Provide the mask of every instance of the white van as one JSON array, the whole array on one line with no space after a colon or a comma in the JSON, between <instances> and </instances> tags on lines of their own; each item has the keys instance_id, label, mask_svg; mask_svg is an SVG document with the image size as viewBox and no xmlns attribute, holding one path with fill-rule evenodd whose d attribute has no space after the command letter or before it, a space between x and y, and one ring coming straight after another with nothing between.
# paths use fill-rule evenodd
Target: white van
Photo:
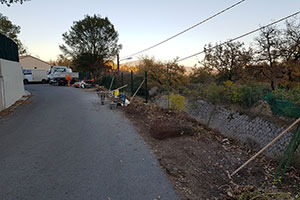
<instances>
[{"instance_id":1,"label":"white van","mask_svg":"<svg viewBox=\"0 0 300 200\"><path fill-rule=\"evenodd\" d=\"M22 70L24 77L23 82L24 80L24 84L27 84L31 82L37 82L46 83L47 79L47 77L46 70L44 69L38 69L34 68L36 69L24 69Z\"/></svg>"}]
</instances>

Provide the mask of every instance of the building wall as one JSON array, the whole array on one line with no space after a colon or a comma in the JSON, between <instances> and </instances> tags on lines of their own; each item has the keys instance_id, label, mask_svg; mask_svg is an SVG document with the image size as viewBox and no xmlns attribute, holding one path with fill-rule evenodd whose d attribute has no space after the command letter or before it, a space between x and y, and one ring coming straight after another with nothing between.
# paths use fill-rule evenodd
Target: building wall
<instances>
[{"instance_id":1,"label":"building wall","mask_svg":"<svg viewBox=\"0 0 300 200\"><path fill-rule=\"evenodd\" d=\"M13 104L22 97L25 93L23 81L23 75L21 70L21 66L19 62L9 61L8 60L0 59L0 110L6 109L7 108Z\"/></svg>"},{"instance_id":2,"label":"building wall","mask_svg":"<svg viewBox=\"0 0 300 200\"><path fill-rule=\"evenodd\" d=\"M26 69L27 68L36 68L43 69L47 70L51 68L51 65L37 58L35 58L31 56L24 56L26 57L21 57L20 59L20 63L22 67L22 68Z\"/></svg>"}]
</instances>

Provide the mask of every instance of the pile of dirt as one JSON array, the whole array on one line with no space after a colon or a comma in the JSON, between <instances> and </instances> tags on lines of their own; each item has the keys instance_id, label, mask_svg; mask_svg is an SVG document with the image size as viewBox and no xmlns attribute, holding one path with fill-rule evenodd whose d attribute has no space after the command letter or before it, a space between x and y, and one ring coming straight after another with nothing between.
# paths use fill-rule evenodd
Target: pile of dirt
<instances>
[{"instance_id":1,"label":"pile of dirt","mask_svg":"<svg viewBox=\"0 0 300 200\"><path fill-rule=\"evenodd\" d=\"M281 194L281 192L290 192L293 197L300 194L300 172L292 168L288 171L286 176L280 184L274 184L273 177L277 164L265 157L261 156L247 166L232 178L228 175L250 158L252 154L240 146L236 141L226 138L216 131L205 127L200 123L183 112L177 112L162 108L152 104L145 105L142 101L137 100L129 106L122 108L127 116L136 126L139 132L152 150L171 181L174 187L183 199L250 199L249 194L257 195L257 191L273 191L270 194Z\"/></svg>"}]
</instances>

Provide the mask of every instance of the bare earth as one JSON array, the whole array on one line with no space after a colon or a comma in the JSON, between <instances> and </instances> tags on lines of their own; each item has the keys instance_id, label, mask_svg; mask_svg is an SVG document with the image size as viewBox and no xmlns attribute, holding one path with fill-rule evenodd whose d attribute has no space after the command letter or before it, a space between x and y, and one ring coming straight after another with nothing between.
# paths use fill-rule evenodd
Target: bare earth
<instances>
[{"instance_id":1,"label":"bare earth","mask_svg":"<svg viewBox=\"0 0 300 200\"><path fill-rule=\"evenodd\" d=\"M282 183L278 184L274 184L273 177L277 164L264 156L261 156L242 170L230 180L229 174L250 158L254 154L241 147L241 145L230 139L226 138L216 131L207 128L194 119L189 117L184 113L178 113L164 109L152 104L148 105L144 105L142 101L136 100L133 104L122 109L126 115L134 124L159 161L161 166L165 171L174 187L183 199L249 199L247 195L258 191L262 191L274 198L284 199L286 193L291 197L298 198L300 193L300 171L293 168L289 169Z\"/></svg>"}]
</instances>

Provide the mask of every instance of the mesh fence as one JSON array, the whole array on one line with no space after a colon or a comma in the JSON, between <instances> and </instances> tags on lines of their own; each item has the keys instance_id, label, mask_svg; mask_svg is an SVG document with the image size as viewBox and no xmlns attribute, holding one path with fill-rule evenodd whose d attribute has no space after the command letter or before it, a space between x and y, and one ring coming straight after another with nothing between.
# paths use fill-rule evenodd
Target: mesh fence
<instances>
[{"instance_id":1,"label":"mesh fence","mask_svg":"<svg viewBox=\"0 0 300 200\"><path fill-rule=\"evenodd\" d=\"M300 117L300 106L293 103L289 101L275 98L271 93L267 93L266 98L265 96L265 101L267 101L273 113L279 115L287 117L298 118ZM279 164L276 171L275 178L276 179L280 178L278 177L283 177L299 146L300 142L300 124L298 124L296 129L292 133L292 137Z\"/></svg>"},{"instance_id":2,"label":"mesh fence","mask_svg":"<svg viewBox=\"0 0 300 200\"><path fill-rule=\"evenodd\" d=\"M145 78L144 76L140 76L126 72L122 73L113 75L107 75L103 77L100 83L100 85L104 86L106 88L110 88L110 84L111 86L111 90L113 90L125 85L127 85L127 87L126 87L119 92L124 92L128 94L133 95L138 88L141 84ZM142 85L137 94L139 96L145 97L147 94L147 90L145 86L146 85Z\"/></svg>"},{"instance_id":3,"label":"mesh fence","mask_svg":"<svg viewBox=\"0 0 300 200\"><path fill-rule=\"evenodd\" d=\"M298 118L300 117L300 106L295 104L291 102L286 100L282 100L275 98L275 96L268 92L265 98L265 102L266 100L270 106L271 109L274 114L285 116L287 117Z\"/></svg>"},{"instance_id":4,"label":"mesh fence","mask_svg":"<svg viewBox=\"0 0 300 200\"><path fill-rule=\"evenodd\" d=\"M10 39L5 36L2 34L0 34L0 58L3 59L12 61L19 62L18 48L17 44Z\"/></svg>"}]
</instances>

